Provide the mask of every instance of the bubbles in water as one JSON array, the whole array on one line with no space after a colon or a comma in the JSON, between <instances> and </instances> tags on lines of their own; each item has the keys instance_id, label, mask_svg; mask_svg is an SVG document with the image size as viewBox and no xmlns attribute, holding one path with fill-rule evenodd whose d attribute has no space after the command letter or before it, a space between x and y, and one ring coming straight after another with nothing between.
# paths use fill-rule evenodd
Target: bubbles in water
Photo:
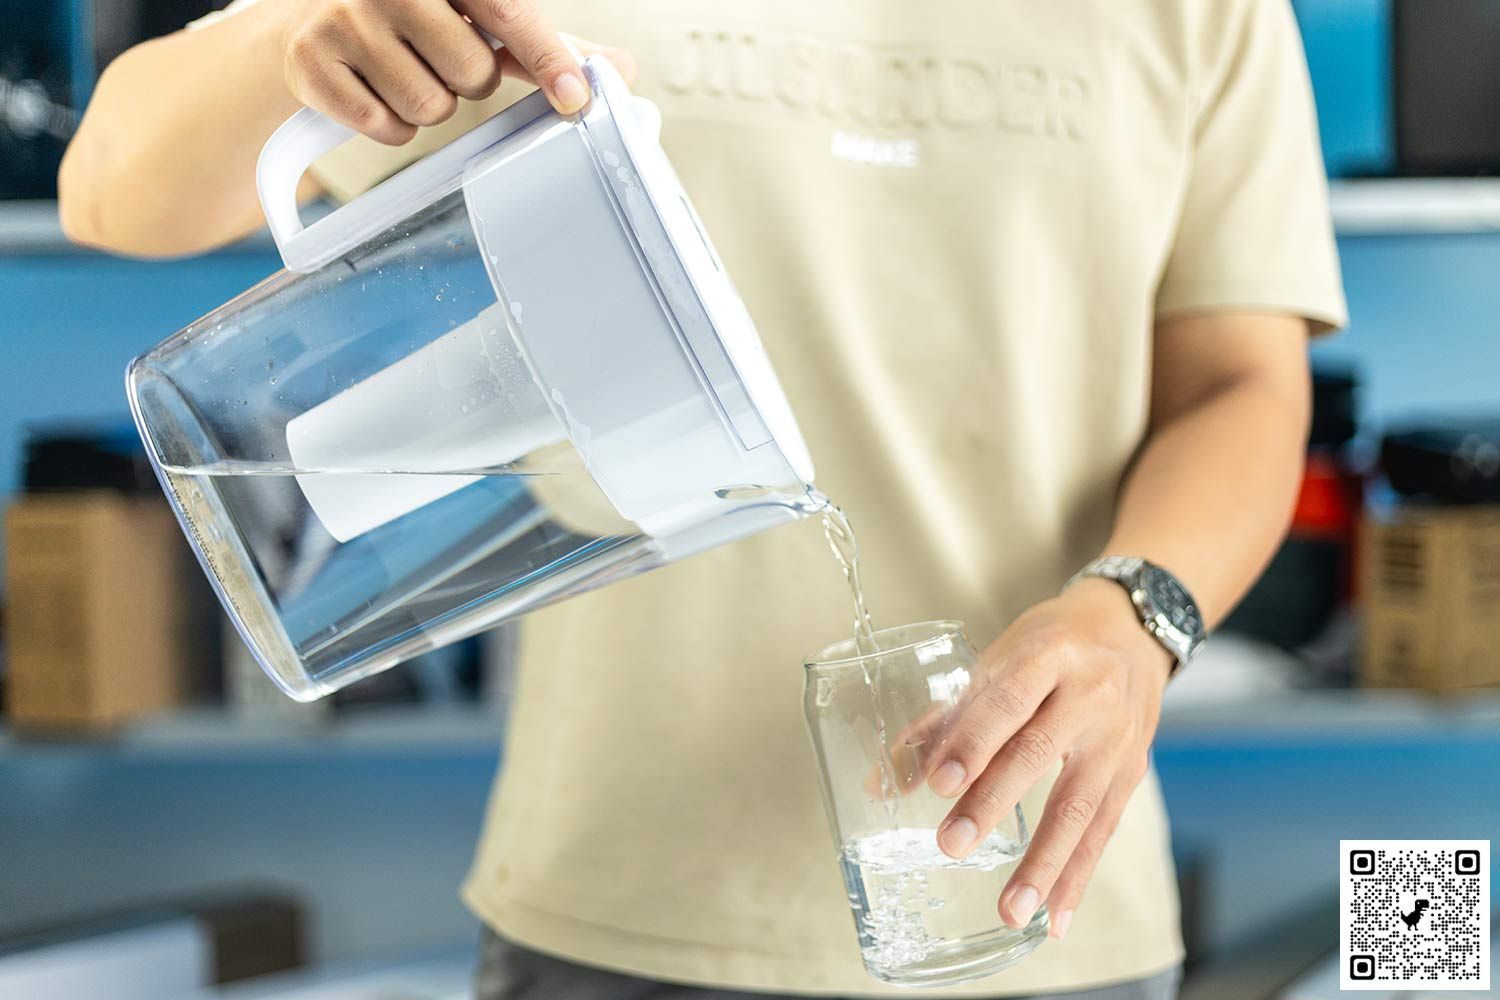
<instances>
[{"instance_id":1,"label":"bubbles in water","mask_svg":"<svg viewBox=\"0 0 1500 1000\"><path fill-rule=\"evenodd\" d=\"M935 830L927 828L897 828L864 835L845 844L841 858L851 882L862 888L849 897L861 932L861 947L867 963L877 969L898 969L922 962L976 928L965 927L963 913L935 915L953 901L959 911L973 892L997 893L1007 866L1014 865L1022 853L1016 844L998 832L991 833L969 856L961 860L948 857L937 848ZM984 886L969 880L988 873ZM984 906L986 923L994 916L992 908Z\"/></svg>"},{"instance_id":2,"label":"bubbles in water","mask_svg":"<svg viewBox=\"0 0 1500 1000\"><path fill-rule=\"evenodd\" d=\"M278 382L278 378L275 376L271 376L269 380L269 384L275 386Z\"/></svg>"}]
</instances>

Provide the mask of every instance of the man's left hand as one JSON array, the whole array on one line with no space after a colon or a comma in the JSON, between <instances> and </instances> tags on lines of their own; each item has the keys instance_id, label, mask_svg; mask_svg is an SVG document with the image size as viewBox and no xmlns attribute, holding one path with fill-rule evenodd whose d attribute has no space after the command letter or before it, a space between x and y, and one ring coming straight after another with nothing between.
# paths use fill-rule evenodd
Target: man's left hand
<instances>
[{"instance_id":1,"label":"man's left hand","mask_svg":"<svg viewBox=\"0 0 1500 1000\"><path fill-rule=\"evenodd\" d=\"M1143 628L1126 592L1112 580L1084 579L1020 616L980 657L990 676L971 702L950 725L928 783L943 797L961 796L937 831L940 849L960 859L984 839L1030 787L1061 759L1062 767L1026 853L1000 896L999 914L1010 926L1023 926L1045 900L1054 937L1062 937L1133 790L1144 777L1171 663L1170 654Z\"/></svg>"}]
</instances>

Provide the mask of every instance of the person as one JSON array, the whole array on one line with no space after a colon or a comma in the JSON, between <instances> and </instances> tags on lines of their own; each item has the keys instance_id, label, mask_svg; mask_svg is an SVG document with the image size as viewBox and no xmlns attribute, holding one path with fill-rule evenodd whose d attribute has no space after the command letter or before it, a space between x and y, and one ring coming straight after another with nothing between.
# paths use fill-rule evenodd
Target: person
<instances>
[{"instance_id":1,"label":"person","mask_svg":"<svg viewBox=\"0 0 1500 1000\"><path fill-rule=\"evenodd\" d=\"M1035 820L1033 843L996 903L1013 926L1046 905L1053 939L1011 969L938 995L1171 997L1182 953L1167 824L1149 753L1166 682L1185 650L1147 630L1129 592L1101 566L1066 586L1096 556L1143 558L1166 572L1165 612L1183 630L1220 621L1261 571L1283 534L1298 484L1310 406L1306 338L1345 320L1306 66L1288 0L955 0L951 4L690 0L242 0L208 22L128 51L105 71L59 175L61 223L75 240L125 253L157 255L209 250L261 224L252 175L259 146L299 104L321 109L364 134L318 163L305 187L348 198L514 98L516 84L538 83L559 112L577 112L588 93L560 26L590 39L662 107L664 144L755 319L817 462L817 484L845 508L858 530L876 624L962 617L985 646L986 694L967 709L930 784L955 803L938 836L942 850L960 857L1018 800ZM542 610L521 623L518 681L501 777L463 897L489 929L476 986L481 997L614 998L891 993L863 972L831 850L800 708L802 655L848 632L851 602L815 521L806 520Z\"/></svg>"}]
</instances>

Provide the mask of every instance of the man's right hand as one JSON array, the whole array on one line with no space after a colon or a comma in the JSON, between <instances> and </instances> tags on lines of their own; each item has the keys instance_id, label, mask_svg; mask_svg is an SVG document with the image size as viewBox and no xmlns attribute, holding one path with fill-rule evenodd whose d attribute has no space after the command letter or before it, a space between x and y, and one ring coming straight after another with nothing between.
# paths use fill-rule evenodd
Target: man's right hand
<instances>
[{"instance_id":1,"label":"man's right hand","mask_svg":"<svg viewBox=\"0 0 1500 1000\"><path fill-rule=\"evenodd\" d=\"M437 125L455 113L458 97L479 100L491 95L505 76L519 76L541 87L558 113L571 114L585 106L590 92L575 57L530 0L272 0L281 5L285 81L295 98L379 142L397 146L411 140L419 126ZM606 54L628 80L633 74L633 62L625 52L575 40L580 52ZM502 51L493 49L480 30L504 43Z\"/></svg>"}]
</instances>

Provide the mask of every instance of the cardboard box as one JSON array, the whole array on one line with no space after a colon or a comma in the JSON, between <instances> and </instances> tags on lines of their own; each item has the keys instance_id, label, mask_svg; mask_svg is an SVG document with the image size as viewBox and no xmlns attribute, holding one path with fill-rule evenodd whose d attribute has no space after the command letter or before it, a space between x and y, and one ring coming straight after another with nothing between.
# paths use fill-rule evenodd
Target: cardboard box
<instances>
[{"instance_id":1,"label":"cardboard box","mask_svg":"<svg viewBox=\"0 0 1500 1000\"><path fill-rule=\"evenodd\" d=\"M195 589L187 549L171 511L159 498L126 497L109 491L26 495L10 506L5 517L8 620L7 714L12 725L24 729L76 730L104 727L183 703L191 690L193 646L191 627L202 601Z\"/></svg>"},{"instance_id":2,"label":"cardboard box","mask_svg":"<svg viewBox=\"0 0 1500 1000\"><path fill-rule=\"evenodd\" d=\"M1361 682L1370 686L1419 688L1441 692L1500 684L1500 505L1430 507L1402 506L1386 517L1368 517L1362 534L1360 568L1365 633Z\"/></svg>"}]
</instances>

